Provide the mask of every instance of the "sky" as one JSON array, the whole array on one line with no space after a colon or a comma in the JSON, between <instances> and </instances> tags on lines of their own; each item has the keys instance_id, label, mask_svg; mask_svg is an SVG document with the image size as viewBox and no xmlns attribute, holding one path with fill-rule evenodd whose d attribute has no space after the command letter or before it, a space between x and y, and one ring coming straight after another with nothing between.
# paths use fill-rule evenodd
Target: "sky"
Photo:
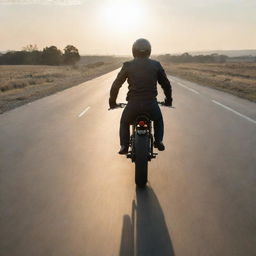
<instances>
[{"instance_id":1,"label":"sky","mask_svg":"<svg viewBox=\"0 0 256 256\"><path fill-rule=\"evenodd\" d=\"M46 46L54 45L61 49L70 44L76 46L81 54L100 55L130 55L132 44L137 38L146 38L152 43L152 54L175 53L181 53L189 51L223 50L256 49L256 0L0 0L0 51L13 50L20 50L28 44L36 44L41 51Z\"/></svg>"}]
</instances>

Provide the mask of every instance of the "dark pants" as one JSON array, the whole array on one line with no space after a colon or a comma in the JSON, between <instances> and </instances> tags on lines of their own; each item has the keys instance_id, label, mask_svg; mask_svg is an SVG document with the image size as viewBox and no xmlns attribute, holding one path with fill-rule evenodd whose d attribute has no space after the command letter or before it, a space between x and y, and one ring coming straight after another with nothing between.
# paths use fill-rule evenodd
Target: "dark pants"
<instances>
[{"instance_id":1,"label":"dark pants","mask_svg":"<svg viewBox=\"0 0 256 256\"><path fill-rule=\"evenodd\" d=\"M159 142L163 140L164 126L161 111L156 100L149 100L145 101L141 100L130 100L124 110L122 114L122 115L120 123L120 144L126 146L129 144L130 130L129 126L135 121L136 117L140 114L147 113L154 122L154 135L155 141Z\"/></svg>"}]
</instances>

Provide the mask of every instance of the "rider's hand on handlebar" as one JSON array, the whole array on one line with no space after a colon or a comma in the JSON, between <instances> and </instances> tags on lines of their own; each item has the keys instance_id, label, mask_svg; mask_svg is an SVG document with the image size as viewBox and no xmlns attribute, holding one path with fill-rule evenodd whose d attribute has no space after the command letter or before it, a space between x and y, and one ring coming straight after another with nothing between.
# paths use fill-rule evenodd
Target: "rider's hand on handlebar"
<instances>
[{"instance_id":1,"label":"rider's hand on handlebar","mask_svg":"<svg viewBox=\"0 0 256 256\"><path fill-rule=\"evenodd\" d=\"M167 106L171 107L172 105L172 103L173 99L171 98L169 99L165 99L164 104L166 106Z\"/></svg>"},{"instance_id":2,"label":"rider's hand on handlebar","mask_svg":"<svg viewBox=\"0 0 256 256\"><path fill-rule=\"evenodd\" d=\"M111 104L110 106L110 110L111 109L119 108L120 106L120 104Z\"/></svg>"},{"instance_id":3,"label":"rider's hand on handlebar","mask_svg":"<svg viewBox=\"0 0 256 256\"><path fill-rule=\"evenodd\" d=\"M115 101L114 103L110 98L109 100L109 105L110 109L113 109L119 107L119 103L118 105Z\"/></svg>"}]
</instances>

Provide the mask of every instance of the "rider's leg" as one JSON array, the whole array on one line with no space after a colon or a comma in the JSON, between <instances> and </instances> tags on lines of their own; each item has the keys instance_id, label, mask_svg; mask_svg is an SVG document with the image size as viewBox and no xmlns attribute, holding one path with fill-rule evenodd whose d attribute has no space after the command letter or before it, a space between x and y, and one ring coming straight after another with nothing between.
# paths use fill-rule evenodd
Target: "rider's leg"
<instances>
[{"instance_id":1,"label":"rider's leg","mask_svg":"<svg viewBox=\"0 0 256 256\"><path fill-rule=\"evenodd\" d=\"M151 117L154 122L154 140L155 138L154 146L156 149L157 147L159 151L161 151L165 150L165 147L162 141L163 141L164 127L163 119L161 111L157 103L157 102L152 103L152 104L150 108L150 113Z\"/></svg>"},{"instance_id":2,"label":"rider's leg","mask_svg":"<svg viewBox=\"0 0 256 256\"><path fill-rule=\"evenodd\" d=\"M150 107L150 115L154 123L154 138L156 142L162 142L163 140L164 130L164 126L162 114L160 109L157 103L158 102L153 102L151 106Z\"/></svg>"},{"instance_id":3,"label":"rider's leg","mask_svg":"<svg viewBox=\"0 0 256 256\"><path fill-rule=\"evenodd\" d=\"M158 149L160 151L166 150L165 149L165 147L163 143L163 134L164 128L163 119L161 118L154 120L154 136L155 140L154 143L154 147Z\"/></svg>"},{"instance_id":4,"label":"rider's leg","mask_svg":"<svg viewBox=\"0 0 256 256\"><path fill-rule=\"evenodd\" d=\"M127 148L128 150L130 135L130 124L133 120L135 114L136 114L134 110L134 104L128 103L123 112L122 115L120 122L120 128L119 132L120 136L120 145Z\"/></svg>"},{"instance_id":5,"label":"rider's leg","mask_svg":"<svg viewBox=\"0 0 256 256\"><path fill-rule=\"evenodd\" d=\"M123 146L128 146L129 144L130 131L129 130L129 121L128 123L126 119L126 115L124 115L124 113L123 113L120 124L120 128L119 132L120 136L120 145Z\"/></svg>"},{"instance_id":6,"label":"rider's leg","mask_svg":"<svg viewBox=\"0 0 256 256\"><path fill-rule=\"evenodd\" d=\"M164 129L164 125L162 115L161 115L162 116L154 120L154 137L156 142L162 142L163 140ZM159 113L161 114L161 112Z\"/></svg>"}]
</instances>

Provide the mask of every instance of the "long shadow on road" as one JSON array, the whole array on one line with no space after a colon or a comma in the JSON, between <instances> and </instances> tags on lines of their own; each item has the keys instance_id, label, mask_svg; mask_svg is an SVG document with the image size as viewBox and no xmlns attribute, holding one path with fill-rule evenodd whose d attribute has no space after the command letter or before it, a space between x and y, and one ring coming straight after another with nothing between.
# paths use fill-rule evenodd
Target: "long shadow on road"
<instances>
[{"instance_id":1,"label":"long shadow on road","mask_svg":"<svg viewBox=\"0 0 256 256\"><path fill-rule=\"evenodd\" d=\"M155 255L174 256L174 252L170 236L165 222L165 218L157 197L154 192L153 189L148 187L148 188L144 190L136 189L136 203L133 199L132 206L132 211L131 216L127 215L123 215L123 221L121 243L119 256L136 256L134 255L142 256L146 255L151 256Z\"/></svg>"}]
</instances>

